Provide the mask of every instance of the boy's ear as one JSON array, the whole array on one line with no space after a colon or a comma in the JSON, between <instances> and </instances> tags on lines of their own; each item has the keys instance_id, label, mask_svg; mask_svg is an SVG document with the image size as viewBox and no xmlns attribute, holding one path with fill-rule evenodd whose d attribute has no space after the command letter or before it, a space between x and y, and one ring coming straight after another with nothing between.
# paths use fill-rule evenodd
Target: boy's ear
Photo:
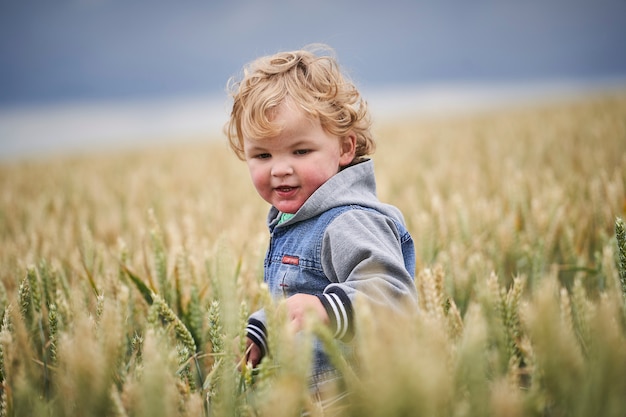
<instances>
[{"instance_id":1,"label":"boy's ear","mask_svg":"<svg viewBox=\"0 0 626 417\"><path fill-rule=\"evenodd\" d=\"M356 152L356 134L351 131L341 139L341 151L339 163L340 166L343 167L350 164L354 159Z\"/></svg>"}]
</instances>

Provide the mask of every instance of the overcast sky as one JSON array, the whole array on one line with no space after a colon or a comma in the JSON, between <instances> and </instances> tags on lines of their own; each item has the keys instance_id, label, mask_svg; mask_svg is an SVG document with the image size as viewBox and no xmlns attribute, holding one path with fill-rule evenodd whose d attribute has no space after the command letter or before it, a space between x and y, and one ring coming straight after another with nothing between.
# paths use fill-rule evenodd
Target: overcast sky
<instances>
[{"instance_id":1,"label":"overcast sky","mask_svg":"<svg viewBox=\"0 0 626 417\"><path fill-rule=\"evenodd\" d=\"M536 101L538 96L567 93L606 78L618 78L607 88L626 88L626 0L194 0L0 0L0 161L23 156L151 144L159 137L177 141L182 135L218 139L229 111L225 82L253 58L283 50L293 50L310 43L327 43L335 49L340 61L369 101L374 118L424 112L446 114L455 109L474 109L478 105L500 106L522 96Z\"/></svg>"},{"instance_id":2,"label":"overcast sky","mask_svg":"<svg viewBox=\"0 0 626 417\"><path fill-rule=\"evenodd\" d=\"M437 83L455 81L505 81L626 76L626 0L414 0L305 0L57 0L1 0L0 8L0 107L39 102L221 94L229 76L238 72L243 64L260 55L298 47L311 42L326 42L335 48L342 63L361 87Z\"/></svg>"}]
</instances>

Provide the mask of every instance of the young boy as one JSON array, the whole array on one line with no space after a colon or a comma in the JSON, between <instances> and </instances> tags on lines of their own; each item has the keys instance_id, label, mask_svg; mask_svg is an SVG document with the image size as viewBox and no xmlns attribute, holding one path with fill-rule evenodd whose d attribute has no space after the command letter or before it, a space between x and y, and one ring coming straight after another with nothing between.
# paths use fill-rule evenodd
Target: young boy
<instances>
[{"instance_id":1,"label":"young boy","mask_svg":"<svg viewBox=\"0 0 626 417\"><path fill-rule=\"evenodd\" d=\"M418 305L414 281L415 257L412 239L405 227L402 215L395 207L381 203L376 196L373 162L365 157L375 150L367 107L356 88L341 72L332 54L316 54L310 49L259 58L247 66L241 79L228 84L234 101L226 131L230 145L238 157L247 163L253 184L261 197L271 205L267 220L271 238L264 265L264 278L274 298L285 298L287 310L294 329L301 330L305 314L312 311L350 351L349 343L354 334L355 300L361 299L398 310ZM264 310L252 314L247 325L248 361L255 367L268 352ZM316 340L311 380L318 383L338 377L320 345Z\"/></svg>"}]
</instances>

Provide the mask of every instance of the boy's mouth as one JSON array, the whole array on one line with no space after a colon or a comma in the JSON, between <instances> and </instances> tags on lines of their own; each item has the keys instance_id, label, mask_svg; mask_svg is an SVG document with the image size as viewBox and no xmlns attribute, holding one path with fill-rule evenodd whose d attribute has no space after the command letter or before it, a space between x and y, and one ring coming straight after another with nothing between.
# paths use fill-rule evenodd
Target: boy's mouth
<instances>
[{"instance_id":1,"label":"boy's mouth","mask_svg":"<svg viewBox=\"0 0 626 417\"><path fill-rule=\"evenodd\" d=\"M281 194L287 194L292 192L296 190L297 188L298 187L284 186L280 186L275 188L275 191Z\"/></svg>"}]
</instances>

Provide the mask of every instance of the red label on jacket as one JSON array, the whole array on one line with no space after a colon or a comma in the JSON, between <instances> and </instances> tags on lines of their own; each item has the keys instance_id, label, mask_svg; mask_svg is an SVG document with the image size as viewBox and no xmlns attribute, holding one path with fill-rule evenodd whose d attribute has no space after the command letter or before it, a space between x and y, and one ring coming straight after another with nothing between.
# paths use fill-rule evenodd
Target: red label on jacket
<instances>
[{"instance_id":1,"label":"red label on jacket","mask_svg":"<svg viewBox=\"0 0 626 417\"><path fill-rule=\"evenodd\" d=\"M295 256L285 255L282 258L282 262L283 264L298 265L299 263L299 257Z\"/></svg>"}]
</instances>

